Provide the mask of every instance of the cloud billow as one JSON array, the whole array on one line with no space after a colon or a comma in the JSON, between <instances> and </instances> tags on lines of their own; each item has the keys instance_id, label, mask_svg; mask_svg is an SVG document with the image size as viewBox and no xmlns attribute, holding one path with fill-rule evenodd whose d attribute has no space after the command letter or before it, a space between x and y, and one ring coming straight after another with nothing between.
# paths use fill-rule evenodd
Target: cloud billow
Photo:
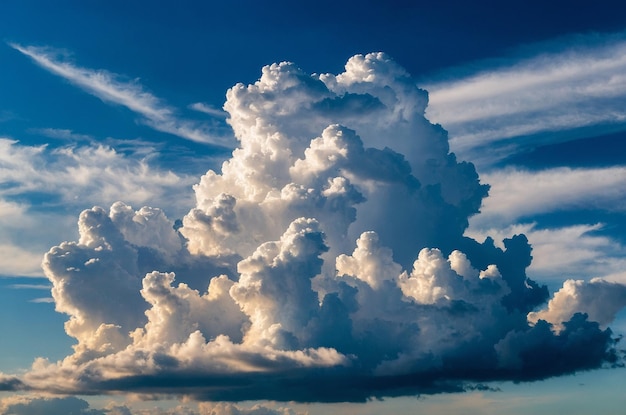
<instances>
[{"instance_id":1,"label":"cloud billow","mask_svg":"<svg viewBox=\"0 0 626 415\"><path fill-rule=\"evenodd\" d=\"M527 278L525 271L532 261L530 244L522 234L504 241L503 250L490 239L479 242L464 236L469 217L476 214L488 192L471 163L457 161L449 150L446 131L424 118L428 95L416 86L409 74L382 53L351 57L343 74L307 75L290 62L266 66L257 83L230 88L224 108L240 145L219 172L208 171L195 186L196 204L177 227L157 207L135 210L119 201L108 211L97 207L84 211L79 218L79 240L54 247L44 256L44 271L52 283L57 310L69 315L65 331L77 340L73 354L55 364L39 358L19 380L20 388L68 394L87 394L125 391L187 395L199 400L360 401L376 397L459 391L495 380L537 380L618 362L612 331L606 327L614 313L626 304L624 289L606 296L611 312L598 313L598 303L567 302L578 294L610 292L597 282L568 282L543 311L536 310L548 301L548 289Z\"/></svg>"}]
</instances>

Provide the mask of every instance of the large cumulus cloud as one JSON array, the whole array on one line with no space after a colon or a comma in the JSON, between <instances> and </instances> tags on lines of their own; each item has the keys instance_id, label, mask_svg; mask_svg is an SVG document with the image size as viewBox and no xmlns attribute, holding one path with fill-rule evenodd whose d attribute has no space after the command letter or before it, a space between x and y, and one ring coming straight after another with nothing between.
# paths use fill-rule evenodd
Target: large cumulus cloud
<instances>
[{"instance_id":1,"label":"large cumulus cloud","mask_svg":"<svg viewBox=\"0 0 626 415\"><path fill-rule=\"evenodd\" d=\"M309 401L362 401L369 397L457 391L492 380L532 380L613 364L619 359L608 323L626 301L624 286L612 291L602 283L568 282L543 311L536 310L549 300L547 288L527 278L525 270L532 261L530 244L522 234L504 241L503 250L490 239L480 242L463 236L470 216L477 214L489 187L481 183L471 163L457 161L449 150L446 131L424 118L428 97L404 70L382 53L351 57L343 74L308 75L289 62L266 66L257 83L230 88L224 108L240 145L218 171L208 171L194 188L197 203L176 226L159 209L146 207L136 210L119 201L107 211L97 207L84 211L79 218L79 240L54 246L44 258L44 271L52 283L57 310L69 315L65 331L77 340L74 353L56 364L40 359L19 380L21 387L60 393L95 393L125 391L189 395L202 400L267 399ZM610 296L610 311L581 299L593 295Z\"/></svg>"}]
</instances>

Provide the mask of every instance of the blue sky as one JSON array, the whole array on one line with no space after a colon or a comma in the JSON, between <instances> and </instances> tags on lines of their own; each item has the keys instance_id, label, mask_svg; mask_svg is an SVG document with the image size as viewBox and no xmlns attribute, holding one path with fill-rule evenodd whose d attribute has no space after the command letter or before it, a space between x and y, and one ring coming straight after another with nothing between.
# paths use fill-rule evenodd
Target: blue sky
<instances>
[{"instance_id":1,"label":"blue sky","mask_svg":"<svg viewBox=\"0 0 626 415\"><path fill-rule=\"evenodd\" d=\"M618 2L585 3L419 2L229 2L7 1L0 6L0 339L0 414L49 412L88 414L184 414L401 413L618 413L626 402L620 389L626 379L616 337L626 332L626 237L626 143L626 9Z\"/></svg>"}]
</instances>

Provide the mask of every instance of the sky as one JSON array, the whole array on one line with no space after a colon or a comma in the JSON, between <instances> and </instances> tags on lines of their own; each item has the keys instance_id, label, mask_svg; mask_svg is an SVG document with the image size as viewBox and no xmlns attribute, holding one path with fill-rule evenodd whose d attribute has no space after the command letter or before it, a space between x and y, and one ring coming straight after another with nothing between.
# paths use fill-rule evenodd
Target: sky
<instances>
[{"instance_id":1,"label":"sky","mask_svg":"<svg viewBox=\"0 0 626 415\"><path fill-rule=\"evenodd\" d=\"M626 402L623 336L626 332L626 111L626 7L617 2L366 1L264 2L5 0L0 8L0 415L60 414L91 415L270 415L462 413L479 414L621 413Z\"/></svg>"}]
</instances>

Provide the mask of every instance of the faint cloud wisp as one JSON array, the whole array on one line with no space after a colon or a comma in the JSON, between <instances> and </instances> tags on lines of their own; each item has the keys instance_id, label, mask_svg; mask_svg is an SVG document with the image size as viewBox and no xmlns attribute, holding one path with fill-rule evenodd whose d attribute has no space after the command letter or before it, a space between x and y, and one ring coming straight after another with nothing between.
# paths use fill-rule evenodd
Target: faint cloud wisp
<instances>
[{"instance_id":1,"label":"faint cloud wisp","mask_svg":"<svg viewBox=\"0 0 626 415\"><path fill-rule=\"evenodd\" d=\"M87 92L107 102L123 106L140 115L143 123L159 131L171 134L182 138L201 143L228 147L232 146L232 141L228 138L213 134L204 125L188 120L180 119L176 114L175 110L163 103L159 98L148 92L137 82L121 81L119 76L104 70L95 70L79 67L58 58L59 53L49 48L26 46L10 43L11 47L34 60L38 65L54 74L63 78Z\"/></svg>"}]
</instances>

